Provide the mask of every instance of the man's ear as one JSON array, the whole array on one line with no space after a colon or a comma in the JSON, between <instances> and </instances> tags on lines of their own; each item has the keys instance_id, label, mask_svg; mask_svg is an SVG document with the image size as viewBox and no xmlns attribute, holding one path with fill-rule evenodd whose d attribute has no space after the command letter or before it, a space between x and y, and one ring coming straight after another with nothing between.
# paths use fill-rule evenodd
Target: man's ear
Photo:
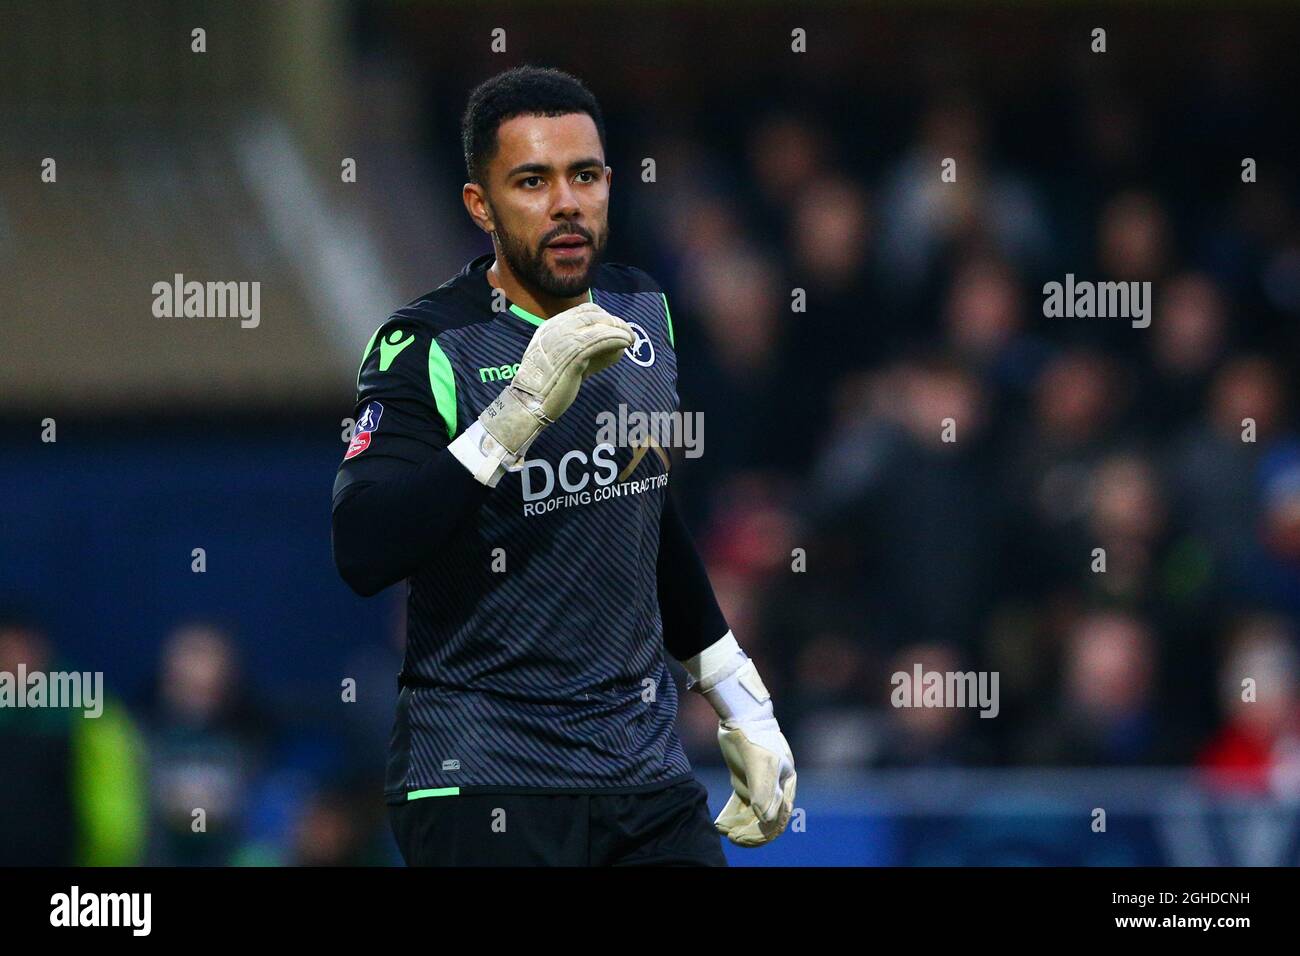
<instances>
[{"instance_id":1,"label":"man's ear","mask_svg":"<svg viewBox=\"0 0 1300 956\"><path fill-rule=\"evenodd\" d=\"M471 219L482 230L490 234L494 232L495 228L494 218L483 188L479 184L468 182L463 185L462 196L463 202Z\"/></svg>"}]
</instances>

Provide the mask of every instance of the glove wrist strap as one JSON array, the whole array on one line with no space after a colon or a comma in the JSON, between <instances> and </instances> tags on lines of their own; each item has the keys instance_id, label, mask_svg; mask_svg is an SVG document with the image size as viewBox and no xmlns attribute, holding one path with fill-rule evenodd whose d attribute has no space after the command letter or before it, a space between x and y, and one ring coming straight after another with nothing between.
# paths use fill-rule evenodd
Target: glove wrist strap
<instances>
[{"instance_id":1,"label":"glove wrist strap","mask_svg":"<svg viewBox=\"0 0 1300 956\"><path fill-rule=\"evenodd\" d=\"M480 483L490 487L495 487L508 469L516 463L516 458L487 431L481 421L476 421L448 445L448 450Z\"/></svg>"},{"instance_id":2,"label":"glove wrist strap","mask_svg":"<svg viewBox=\"0 0 1300 956\"><path fill-rule=\"evenodd\" d=\"M771 698L752 661L748 659L735 673L708 689L699 691L712 706L723 723L750 723L775 717Z\"/></svg>"},{"instance_id":3,"label":"glove wrist strap","mask_svg":"<svg viewBox=\"0 0 1300 956\"><path fill-rule=\"evenodd\" d=\"M724 636L691 658L684 660L682 664L688 675L688 688L695 689L697 684L701 693L736 672L748 658L735 639L732 631L728 631Z\"/></svg>"},{"instance_id":4,"label":"glove wrist strap","mask_svg":"<svg viewBox=\"0 0 1300 956\"><path fill-rule=\"evenodd\" d=\"M688 686L702 695L711 705L722 721L743 720L747 721L772 717L773 711L770 696L753 663L735 641L734 635L729 631L721 640L683 663L690 679Z\"/></svg>"}]
</instances>

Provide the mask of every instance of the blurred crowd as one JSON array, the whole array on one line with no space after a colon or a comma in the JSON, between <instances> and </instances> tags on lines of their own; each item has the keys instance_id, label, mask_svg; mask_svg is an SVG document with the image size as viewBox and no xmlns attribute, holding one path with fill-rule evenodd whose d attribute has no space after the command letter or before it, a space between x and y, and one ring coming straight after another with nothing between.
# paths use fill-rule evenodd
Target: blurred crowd
<instances>
[{"instance_id":1,"label":"blurred crowd","mask_svg":"<svg viewBox=\"0 0 1300 956\"><path fill-rule=\"evenodd\" d=\"M1241 166L1185 142L1120 96L1101 120L1063 108L1062 128L1083 127L1065 188L1046 171L1000 163L993 125L974 101L942 99L916 117L913 142L871 178L836 157L830 124L781 113L756 120L737 168L745 188L672 197L660 236L659 270L671 276L685 403L705 413L705 457L681 464L685 492L724 607L742 643L759 662L803 768L996 765L1203 766L1224 786L1300 793L1296 615L1300 612L1300 442L1290 398L1300 300L1300 240L1293 193L1277 183L1243 182ZM998 671L1002 712L988 721L972 710L892 708L890 675L921 663L927 671ZM1045 318L1043 284L1066 277L1152 282L1155 309L1147 329L1122 318ZM1200 184L1214 161L1220 183L1205 191L1162 188L1139 144L1160 136ZM710 709L690 699L684 713L697 762L716 762ZM956 159L957 182L941 181L943 160ZM794 289L806 293L806 312L791 307ZM706 165L705 157L681 155L673 163ZM1130 135L1105 135L1118 122Z\"/></svg>"},{"instance_id":2,"label":"blurred crowd","mask_svg":"<svg viewBox=\"0 0 1300 956\"><path fill-rule=\"evenodd\" d=\"M674 481L733 631L763 672L801 770L997 766L1202 767L1210 784L1252 793L1300 795L1300 439L1292 398L1300 318L1300 234L1294 182L1285 171L1286 127L1227 47L1191 102L1168 103L1122 84L1080 89L1074 76L1044 78L1031 124L1036 137L1060 142L1052 163L1027 148L998 99L958 90L891 104L901 124L868 150L865 131L829 109L767 109L762 97L726 103L727 135L646 132L609 146L617 169L656 157L661 178L651 186L615 176L615 257L644 267L664 285L672 305L684 408L704 413L704 457L674 463ZM162 643L153 688L116 688L103 718L0 710L4 763L26 768L0 786L0 862L396 863L379 796L391 699L372 693L354 710L275 699L241 678L240 635L224 623L181 621ZM1151 281L1153 320L1045 318L1042 286L1070 274L1097 281ZM997 671L1001 701L995 720L959 708L892 708L891 674L925 671ZM0 669L59 667L58 645L36 620L0 620ZM696 765L719 766L713 711L695 695L682 695L681 734ZM677 129L709 130L720 108L702 98L672 103ZM349 671L391 682L400 652L375 648ZM614 131L640 108L588 77ZM1257 181L1242 181L1242 158L1258 160ZM955 160L956 181L942 180L944 160ZM464 94L449 84L444 109Z\"/></svg>"},{"instance_id":3,"label":"blurred crowd","mask_svg":"<svg viewBox=\"0 0 1300 956\"><path fill-rule=\"evenodd\" d=\"M0 765L10 769L0 790L0 865L377 865L401 863L389 835L380 793L391 700L372 689L391 686L400 661L397 649L372 648L343 667L367 693L354 693L345 708L282 694L262 694L242 669L239 637L220 622L192 621L180 624L161 644L157 673L148 686L131 689L109 687L101 717L85 718L79 709L0 709ZM39 625L24 614L8 611L0 620L0 671L74 671Z\"/></svg>"}]
</instances>

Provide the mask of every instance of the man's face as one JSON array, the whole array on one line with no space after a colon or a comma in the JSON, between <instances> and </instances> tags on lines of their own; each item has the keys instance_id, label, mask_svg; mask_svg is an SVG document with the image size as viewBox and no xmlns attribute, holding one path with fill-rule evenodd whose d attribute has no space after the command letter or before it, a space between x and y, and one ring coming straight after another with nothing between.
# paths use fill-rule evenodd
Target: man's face
<instances>
[{"instance_id":1,"label":"man's face","mask_svg":"<svg viewBox=\"0 0 1300 956\"><path fill-rule=\"evenodd\" d=\"M574 297L589 288L608 238L608 202L611 172L606 166L595 122L584 112L555 117L519 116L503 122L498 129L498 150L487 168L487 196L499 249L513 273L526 284L552 297Z\"/></svg>"}]
</instances>

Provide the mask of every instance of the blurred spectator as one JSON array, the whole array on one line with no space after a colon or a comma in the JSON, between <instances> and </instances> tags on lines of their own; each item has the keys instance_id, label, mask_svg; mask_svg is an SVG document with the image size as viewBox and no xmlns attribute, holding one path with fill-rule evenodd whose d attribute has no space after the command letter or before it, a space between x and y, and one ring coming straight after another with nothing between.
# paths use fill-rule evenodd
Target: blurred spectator
<instances>
[{"instance_id":1,"label":"blurred spectator","mask_svg":"<svg viewBox=\"0 0 1300 956\"><path fill-rule=\"evenodd\" d=\"M1024 319L1025 299L1022 287L1013 272L1002 260L984 256L971 256L957 268L943 308L944 323L949 344L956 356L978 370L998 401L998 410L1009 415L1017 413L1048 354L1048 346L1040 339L1026 332Z\"/></svg>"},{"instance_id":2,"label":"blurred spectator","mask_svg":"<svg viewBox=\"0 0 1300 956\"><path fill-rule=\"evenodd\" d=\"M748 149L753 170L753 181L757 195L776 218L792 215L796 198L802 199L803 190L814 181L827 165L825 137L804 118L786 114L775 114L755 121L749 137Z\"/></svg>"},{"instance_id":3,"label":"blurred spectator","mask_svg":"<svg viewBox=\"0 0 1300 956\"><path fill-rule=\"evenodd\" d=\"M1127 378L1114 362L1089 349L1074 349L1055 356L1044 365L1034 385L1029 419L1012 437L1008 454L1003 459L1005 494L1016 506L1008 510L1009 533L1016 545L1010 582L1020 593L1041 598L1063 585L1077 583L1079 573L1088 567L1094 545L1089 538L1087 524L1096 469L1112 447L1122 440L1122 426L1128 407Z\"/></svg>"},{"instance_id":4,"label":"blurred spectator","mask_svg":"<svg viewBox=\"0 0 1300 956\"><path fill-rule=\"evenodd\" d=\"M1152 462L1145 455L1123 454L1106 458L1098 464L1089 487L1089 510L1085 531L1090 548L1087 561L1079 560L1081 593L1097 592L1096 596L1129 606L1150 604L1162 584L1158 577L1162 549L1167 545L1167 511L1164 493ZM1092 548L1104 551L1105 571L1100 573L1092 571Z\"/></svg>"},{"instance_id":5,"label":"blurred spectator","mask_svg":"<svg viewBox=\"0 0 1300 956\"><path fill-rule=\"evenodd\" d=\"M136 727L117 698L105 693L98 716L66 707L32 707L0 706L0 768L4 768L4 785L0 787L0 866L55 865L127 866L142 863L146 839L147 807L142 762L142 745ZM26 674L68 671L41 629L18 614L0 616L0 671L16 681L22 667Z\"/></svg>"},{"instance_id":6,"label":"blurred spectator","mask_svg":"<svg viewBox=\"0 0 1300 956\"><path fill-rule=\"evenodd\" d=\"M781 711L790 719L792 747L799 747L801 765L811 768L850 769L871 763L881 743L881 729L875 715L879 702L870 692L874 683L861 643L842 633L825 630L808 637L795 663L790 696Z\"/></svg>"},{"instance_id":7,"label":"blurred spectator","mask_svg":"<svg viewBox=\"0 0 1300 956\"><path fill-rule=\"evenodd\" d=\"M1058 703L1044 720L1029 729L1022 754L1026 762L1082 766L1136 766L1169 763L1176 750L1174 728L1155 696L1155 676L1158 663L1156 646L1148 626L1130 614L1111 611L1094 611L1085 615L1071 628L1064 647L1063 680Z\"/></svg>"},{"instance_id":8,"label":"blurred spectator","mask_svg":"<svg viewBox=\"0 0 1300 956\"><path fill-rule=\"evenodd\" d=\"M1300 665L1294 632L1284 621L1275 617L1253 616L1240 623L1229 638L1219 678L1224 724L1201 751L1196 763L1210 772L1213 784L1225 788L1274 793L1292 800L1300 795L1300 697L1297 692Z\"/></svg>"},{"instance_id":9,"label":"blurred spectator","mask_svg":"<svg viewBox=\"0 0 1300 956\"><path fill-rule=\"evenodd\" d=\"M921 116L919 139L886 176L882 197L882 255L885 272L905 296L915 297L922 282L933 279L943 256L965 246L984 242L1016 265L1031 271L1048 257L1051 237L1045 213L1032 186L1023 176L995 162L989 155L987 122L984 112L969 99L960 96L935 104ZM941 178L945 161L955 161L953 182Z\"/></svg>"},{"instance_id":10,"label":"blurred spectator","mask_svg":"<svg viewBox=\"0 0 1300 956\"><path fill-rule=\"evenodd\" d=\"M854 589L878 625L878 638L894 647L913 640L971 643L995 593L995 570L1001 551L1002 501L996 490L993 453L986 439L987 399L980 382L957 363L940 358L904 363L889 371L878 389L871 390L856 419L846 423L817 467L823 494L813 506L822 522L852 529L858 551L856 565L861 576Z\"/></svg>"},{"instance_id":11,"label":"blurred spectator","mask_svg":"<svg viewBox=\"0 0 1300 956\"><path fill-rule=\"evenodd\" d=\"M251 688L238 666L237 649L226 632L211 624L195 623L179 626L164 643L161 666L149 719L152 762L153 799L159 825L156 834L155 863L211 866L230 862L244 837L243 822L249 790L264 758L274 731L267 715L254 702Z\"/></svg>"},{"instance_id":12,"label":"blurred spectator","mask_svg":"<svg viewBox=\"0 0 1300 956\"><path fill-rule=\"evenodd\" d=\"M884 735L884 744L875 761L879 766L942 768L976 765L989 762L991 756L973 729L981 720L977 707L891 707L887 710L888 730ZM948 645L916 645L902 649L891 662L890 673L912 674L916 664L921 664L922 672L944 674L965 671L956 648Z\"/></svg>"},{"instance_id":13,"label":"blurred spectator","mask_svg":"<svg viewBox=\"0 0 1300 956\"><path fill-rule=\"evenodd\" d=\"M1300 441L1292 439L1276 448L1261 461L1262 506L1263 512L1259 532L1262 546L1254 575L1259 583L1260 599L1270 607L1294 614L1300 613Z\"/></svg>"},{"instance_id":14,"label":"blurred spectator","mask_svg":"<svg viewBox=\"0 0 1300 956\"><path fill-rule=\"evenodd\" d=\"M1183 274L1162 285L1147 341L1150 349L1149 368L1145 370L1143 385L1143 407L1152 437L1156 437L1197 415L1210 378L1224 350L1227 333L1227 308L1222 295L1211 280L1200 274Z\"/></svg>"},{"instance_id":15,"label":"blurred spectator","mask_svg":"<svg viewBox=\"0 0 1300 956\"><path fill-rule=\"evenodd\" d=\"M704 454L689 464L691 480L717 485L723 480L724 469L734 472L760 467L781 472L793 471L805 455L810 454L814 436L803 425L800 403L790 400L782 341L788 325L781 314L789 315L790 300L770 258L740 247L697 263L686 279L686 300L692 303L689 314L700 316L689 351L690 361L683 365L681 389L685 408L704 413Z\"/></svg>"},{"instance_id":16,"label":"blurred spectator","mask_svg":"<svg viewBox=\"0 0 1300 956\"><path fill-rule=\"evenodd\" d=\"M1101 211L1098 226L1098 266L1104 278L1126 281L1152 281L1162 279L1174 255L1170 245L1168 219L1160 201L1150 192L1134 190L1119 194L1106 203Z\"/></svg>"},{"instance_id":17,"label":"blurred spectator","mask_svg":"<svg viewBox=\"0 0 1300 956\"><path fill-rule=\"evenodd\" d=\"M1170 469L1178 507L1186 516L1187 524L1203 543L1217 587L1222 595L1236 594L1241 602L1261 599L1259 565L1261 488L1258 473L1262 459L1283 440L1283 388L1279 371L1271 360L1243 355L1225 364L1211 382L1209 403L1202 420L1185 429L1170 446Z\"/></svg>"},{"instance_id":18,"label":"blurred spectator","mask_svg":"<svg viewBox=\"0 0 1300 956\"><path fill-rule=\"evenodd\" d=\"M290 864L301 866L352 866L381 864L395 861L389 860L376 836L387 829L387 815L375 810L375 800L367 788L349 790L330 790L314 796L303 809L294 831Z\"/></svg>"}]
</instances>

